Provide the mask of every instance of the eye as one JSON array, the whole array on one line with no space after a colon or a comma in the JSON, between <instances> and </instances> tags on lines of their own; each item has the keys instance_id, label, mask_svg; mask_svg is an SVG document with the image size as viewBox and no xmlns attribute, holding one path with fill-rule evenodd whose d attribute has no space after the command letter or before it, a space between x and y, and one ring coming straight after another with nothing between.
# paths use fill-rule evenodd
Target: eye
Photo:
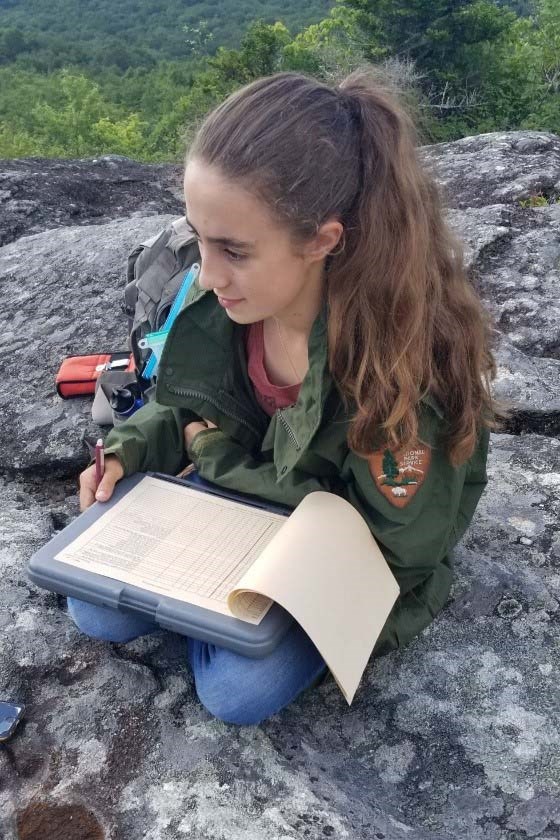
<instances>
[{"instance_id":1,"label":"eye","mask_svg":"<svg viewBox=\"0 0 560 840\"><path fill-rule=\"evenodd\" d=\"M240 261L245 259L246 255L233 251L227 248L223 251L231 261L236 262Z\"/></svg>"}]
</instances>

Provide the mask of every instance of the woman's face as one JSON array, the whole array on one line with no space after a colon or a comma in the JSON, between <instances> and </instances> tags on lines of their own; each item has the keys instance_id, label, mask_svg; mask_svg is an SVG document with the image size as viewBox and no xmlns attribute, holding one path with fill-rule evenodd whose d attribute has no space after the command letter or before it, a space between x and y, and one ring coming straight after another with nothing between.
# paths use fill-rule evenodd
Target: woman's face
<instances>
[{"instance_id":1,"label":"woman's face","mask_svg":"<svg viewBox=\"0 0 560 840\"><path fill-rule=\"evenodd\" d=\"M185 195L187 219L198 237L201 255L200 286L215 293L231 319L240 324L247 324L274 316L290 321L316 314L322 291L323 264L326 254L335 246L339 236L319 236L297 249L285 226L275 220L264 202L242 187L224 177L218 169L194 158L188 163L185 173Z\"/></svg>"}]
</instances>

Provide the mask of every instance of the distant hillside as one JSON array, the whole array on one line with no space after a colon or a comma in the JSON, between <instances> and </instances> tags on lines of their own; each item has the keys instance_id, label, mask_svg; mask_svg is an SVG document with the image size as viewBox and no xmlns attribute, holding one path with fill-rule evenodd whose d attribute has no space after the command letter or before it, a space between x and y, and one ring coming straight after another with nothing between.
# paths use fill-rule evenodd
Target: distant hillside
<instances>
[{"instance_id":1,"label":"distant hillside","mask_svg":"<svg viewBox=\"0 0 560 840\"><path fill-rule=\"evenodd\" d=\"M236 47L250 22L258 18L270 23L280 19L294 32L325 17L334 0L258 0L127 0L0 0L0 31L15 30L3 45L0 63L9 63L22 53L28 53L33 64L46 63L46 70L65 63L86 64L106 59L110 61L121 51L120 63L125 67L152 63L166 59L182 59L191 57L194 52L212 51L219 45ZM202 21L207 22L201 33L196 31ZM190 27L192 32L184 33L184 26ZM42 52L46 60L40 61Z\"/></svg>"},{"instance_id":2,"label":"distant hillside","mask_svg":"<svg viewBox=\"0 0 560 840\"><path fill-rule=\"evenodd\" d=\"M443 142L475 134L522 129L560 132L560 101L558 85L560 69L560 0L339 0L314 0L304 5L292 0L113 0L45 0L0 0L0 158L62 157L81 158L90 155L119 154L145 161L177 161L184 155L185 143L205 114L230 93L250 81L280 70L308 73L331 81L365 62L382 63L410 103L424 142ZM559 199L547 186L536 185L527 199L538 205ZM506 3L532 12L529 19L503 7Z\"/></svg>"}]
</instances>

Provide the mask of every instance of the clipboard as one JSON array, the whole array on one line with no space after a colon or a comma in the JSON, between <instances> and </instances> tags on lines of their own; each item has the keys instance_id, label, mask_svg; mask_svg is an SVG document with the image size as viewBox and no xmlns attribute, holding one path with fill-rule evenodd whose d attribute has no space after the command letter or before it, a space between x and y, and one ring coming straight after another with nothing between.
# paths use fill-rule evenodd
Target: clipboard
<instances>
[{"instance_id":1,"label":"clipboard","mask_svg":"<svg viewBox=\"0 0 560 840\"><path fill-rule=\"evenodd\" d=\"M39 587L98 605L129 612L151 620L161 628L227 648L248 657L261 658L272 652L294 621L291 615L275 602L260 622L256 625L138 587L58 561L55 556L130 491L147 473L137 473L118 481L110 501L101 503L96 502L57 534L31 557L27 569L29 579ZM288 516L293 510L286 506L271 504L260 498L227 490L200 478L196 472L184 477L176 477L148 471L148 475L282 515Z\"/></svg>"}]
</instances>

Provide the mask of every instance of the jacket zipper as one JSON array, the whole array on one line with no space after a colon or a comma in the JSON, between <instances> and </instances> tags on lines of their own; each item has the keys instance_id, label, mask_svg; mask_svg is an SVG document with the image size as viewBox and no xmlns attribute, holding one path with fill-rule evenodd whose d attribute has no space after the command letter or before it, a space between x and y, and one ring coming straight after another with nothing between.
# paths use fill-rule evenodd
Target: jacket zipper
<instances>
[{"instance_id":1,"label":"jacket zipper","mask_svg":"<svg viewBox=\"0 0 560 840\"><path fill-rule=\"evenodd\" d=\"M298 452L301 450L301 446L293 430L286 419L281 408L277 412L281 422L295 447Z\"/></svg>"},{"instance_id":2,"label":"jacket zipper","mask_svg":"<svg viewBox=\"0 0 560 840\"><path fill-rule=\"evenodd\" d=\"M183 388L178 386L167 385L167 390L179 396L188 397L192 397L209 403L215 406L215 408L227 416L243 425L259 438L260 435L259 431L255 426L238 414L225 409L218 400L205 393L196 390Z\"/></svg>"}]
</instances>

